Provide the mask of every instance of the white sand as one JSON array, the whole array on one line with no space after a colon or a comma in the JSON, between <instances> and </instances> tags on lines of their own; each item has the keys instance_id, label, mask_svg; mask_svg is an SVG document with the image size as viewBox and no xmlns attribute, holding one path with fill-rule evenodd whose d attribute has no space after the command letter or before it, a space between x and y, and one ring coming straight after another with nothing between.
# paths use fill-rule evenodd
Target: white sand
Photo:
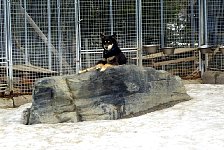
<instances>
[{"instance_id":1,"label":"white sand","mask_svg":"<svg viewBox=\"0 0 224 150\"><path fill-rule=\"evenodd\" d=\"M15 109L0 109L0 150L12 150L39 149L44 150L57 149L64 150L68 149L81 150L148 150L204 150L224 150L224 85L215 85L189 84L185 85L189 95L193 98L192 100L178 104L170 108L154 112L138 117L112 121L96 121L76 123L50 124L42 124L26 126L20 123L21 113L25 108L31 105L27 104Z\"/></svg>"}]
</instances>

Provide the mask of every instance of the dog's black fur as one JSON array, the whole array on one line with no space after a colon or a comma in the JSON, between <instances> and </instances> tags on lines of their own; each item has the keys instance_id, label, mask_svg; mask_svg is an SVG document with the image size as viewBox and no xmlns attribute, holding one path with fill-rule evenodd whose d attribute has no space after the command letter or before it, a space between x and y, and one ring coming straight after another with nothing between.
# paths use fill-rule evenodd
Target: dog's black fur
<instances>
[{"instance_id":1,"label":"dog's black fur","mask_svg":"<svg viewBox=\"0 0 224 150\"><path fill-rule=\"evenodd\" d=\"M104 48L103 55L103 60L101 60L96 64L102 64L106 65L104 64L118 65L122 65L127 63L127 59L118 46L118 44L116 38L116 33L112 34L114 35L106 36L103 34L99 35L101 36L102 44L103 50Z\"/></svg>"}]
</instances>

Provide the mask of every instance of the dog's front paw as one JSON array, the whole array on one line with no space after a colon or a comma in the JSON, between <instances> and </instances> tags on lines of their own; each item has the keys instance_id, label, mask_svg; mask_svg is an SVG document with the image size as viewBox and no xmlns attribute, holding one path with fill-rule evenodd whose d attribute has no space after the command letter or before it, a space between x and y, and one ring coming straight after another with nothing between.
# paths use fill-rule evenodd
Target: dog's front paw
<instances>
[{"instance_id":1,"label":"dog's front paw","mask_svg":"<svg viewBox=\"0 0 224 150\"><path fill-rule=\"evenodd\" d=\"M87 72L86 68L85 70L81 70L77 73L80 74Z\"/></svg>"},{"instance_id":2,"label":"dog's front paw","mask_svg":"<svg viewBox=\"0 0 224 150\"><path fill-rule=\"evenodd\" d=\"M100 70L100 72L104 71L108 68L112 67L114 65L108 64L106 64L102 66Z\"/></svg>"},{"instance_id":3,"label":"dog's front paw","mask_svg":"<svg viewBox=\"0 0 224 150\"><path fill-rule=\"evenodd\" d=\"M105 64L97 64L95 67L96 70L101 70L104 65Z\"/></svg>"}]
</instances>

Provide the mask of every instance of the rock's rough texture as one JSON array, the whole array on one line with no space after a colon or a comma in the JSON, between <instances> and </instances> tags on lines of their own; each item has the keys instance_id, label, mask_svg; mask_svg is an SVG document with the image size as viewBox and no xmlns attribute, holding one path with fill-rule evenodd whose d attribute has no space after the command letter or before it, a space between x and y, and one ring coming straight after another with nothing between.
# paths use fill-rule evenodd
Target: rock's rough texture
<instances>
[{"instance_id":1,"label":"rock's rough texture","mask_svg":"<svg viewBox=\"0 0 224 150\"><path fill-rule=\"evenodd\" d=\"M12 99L4 98L0 98L0 108L13 108L14 107L13 102L13 100Z\"/></svg>"},{"instance_id":2,"label":"rock's rough texture","mask_svg":"<svg viewBox=\"0 0 224 150\"><path fill-rule=\"evenodd\" d=\"M32 96L30 95L20 95L22 96L14 97L13 96L14 107L18 107L27 103L30 103L32 99Z\"/></svg>"},{"instance_id":3,"label":"rock's rough texture","mask_svg":"<svg viewBox=\"0 0 224 150\"><path fill-rule=\"evenodd\" d=\"M205 84L224 84L224 72L218 71L207 71L203 73L202 78L202 82Z\"/></svg>"},{"instance_id":4,"label":"rock's rough texture","mask_svg":"<svg viewBox=\"0 0 224 150\"><path fill-rule=\"evenodd\" d=\"M70 122L74 122L105 119L117 119L139 115L158 109L162 106L167 106L182 101L189 100L190 98L186 93L185 88L182 83L180 78L172 75L164 71L158 71L152 68L144 68L131 65L124 65L122 66L115 66L103 72L93 71L78 75L74 75L46 78L40 79L35 85L33 93L33 99L31 108L27 109L24 116L25 124L49 123Z\"/></svg>"}]
</instances>

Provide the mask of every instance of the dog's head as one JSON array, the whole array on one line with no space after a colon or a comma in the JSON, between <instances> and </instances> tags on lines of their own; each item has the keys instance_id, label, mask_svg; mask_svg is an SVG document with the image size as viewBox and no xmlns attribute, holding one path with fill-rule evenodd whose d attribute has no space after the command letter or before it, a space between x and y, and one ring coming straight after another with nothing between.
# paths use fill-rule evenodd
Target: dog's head
<instances>
[{"instance_id":1,"label":"dog's head","mask_svg":"<svg viewBox=\"0 0 224 150\"><path fill-rule=\"evenodd\" d=\"M104 50L111 51L109 50L113 49L113 47L117 46L116 35L116 33L112 34L114 35L106 36L102 33L103 34L100 34L102 42L102 46Z\"/></svg>"}]
</instances>

